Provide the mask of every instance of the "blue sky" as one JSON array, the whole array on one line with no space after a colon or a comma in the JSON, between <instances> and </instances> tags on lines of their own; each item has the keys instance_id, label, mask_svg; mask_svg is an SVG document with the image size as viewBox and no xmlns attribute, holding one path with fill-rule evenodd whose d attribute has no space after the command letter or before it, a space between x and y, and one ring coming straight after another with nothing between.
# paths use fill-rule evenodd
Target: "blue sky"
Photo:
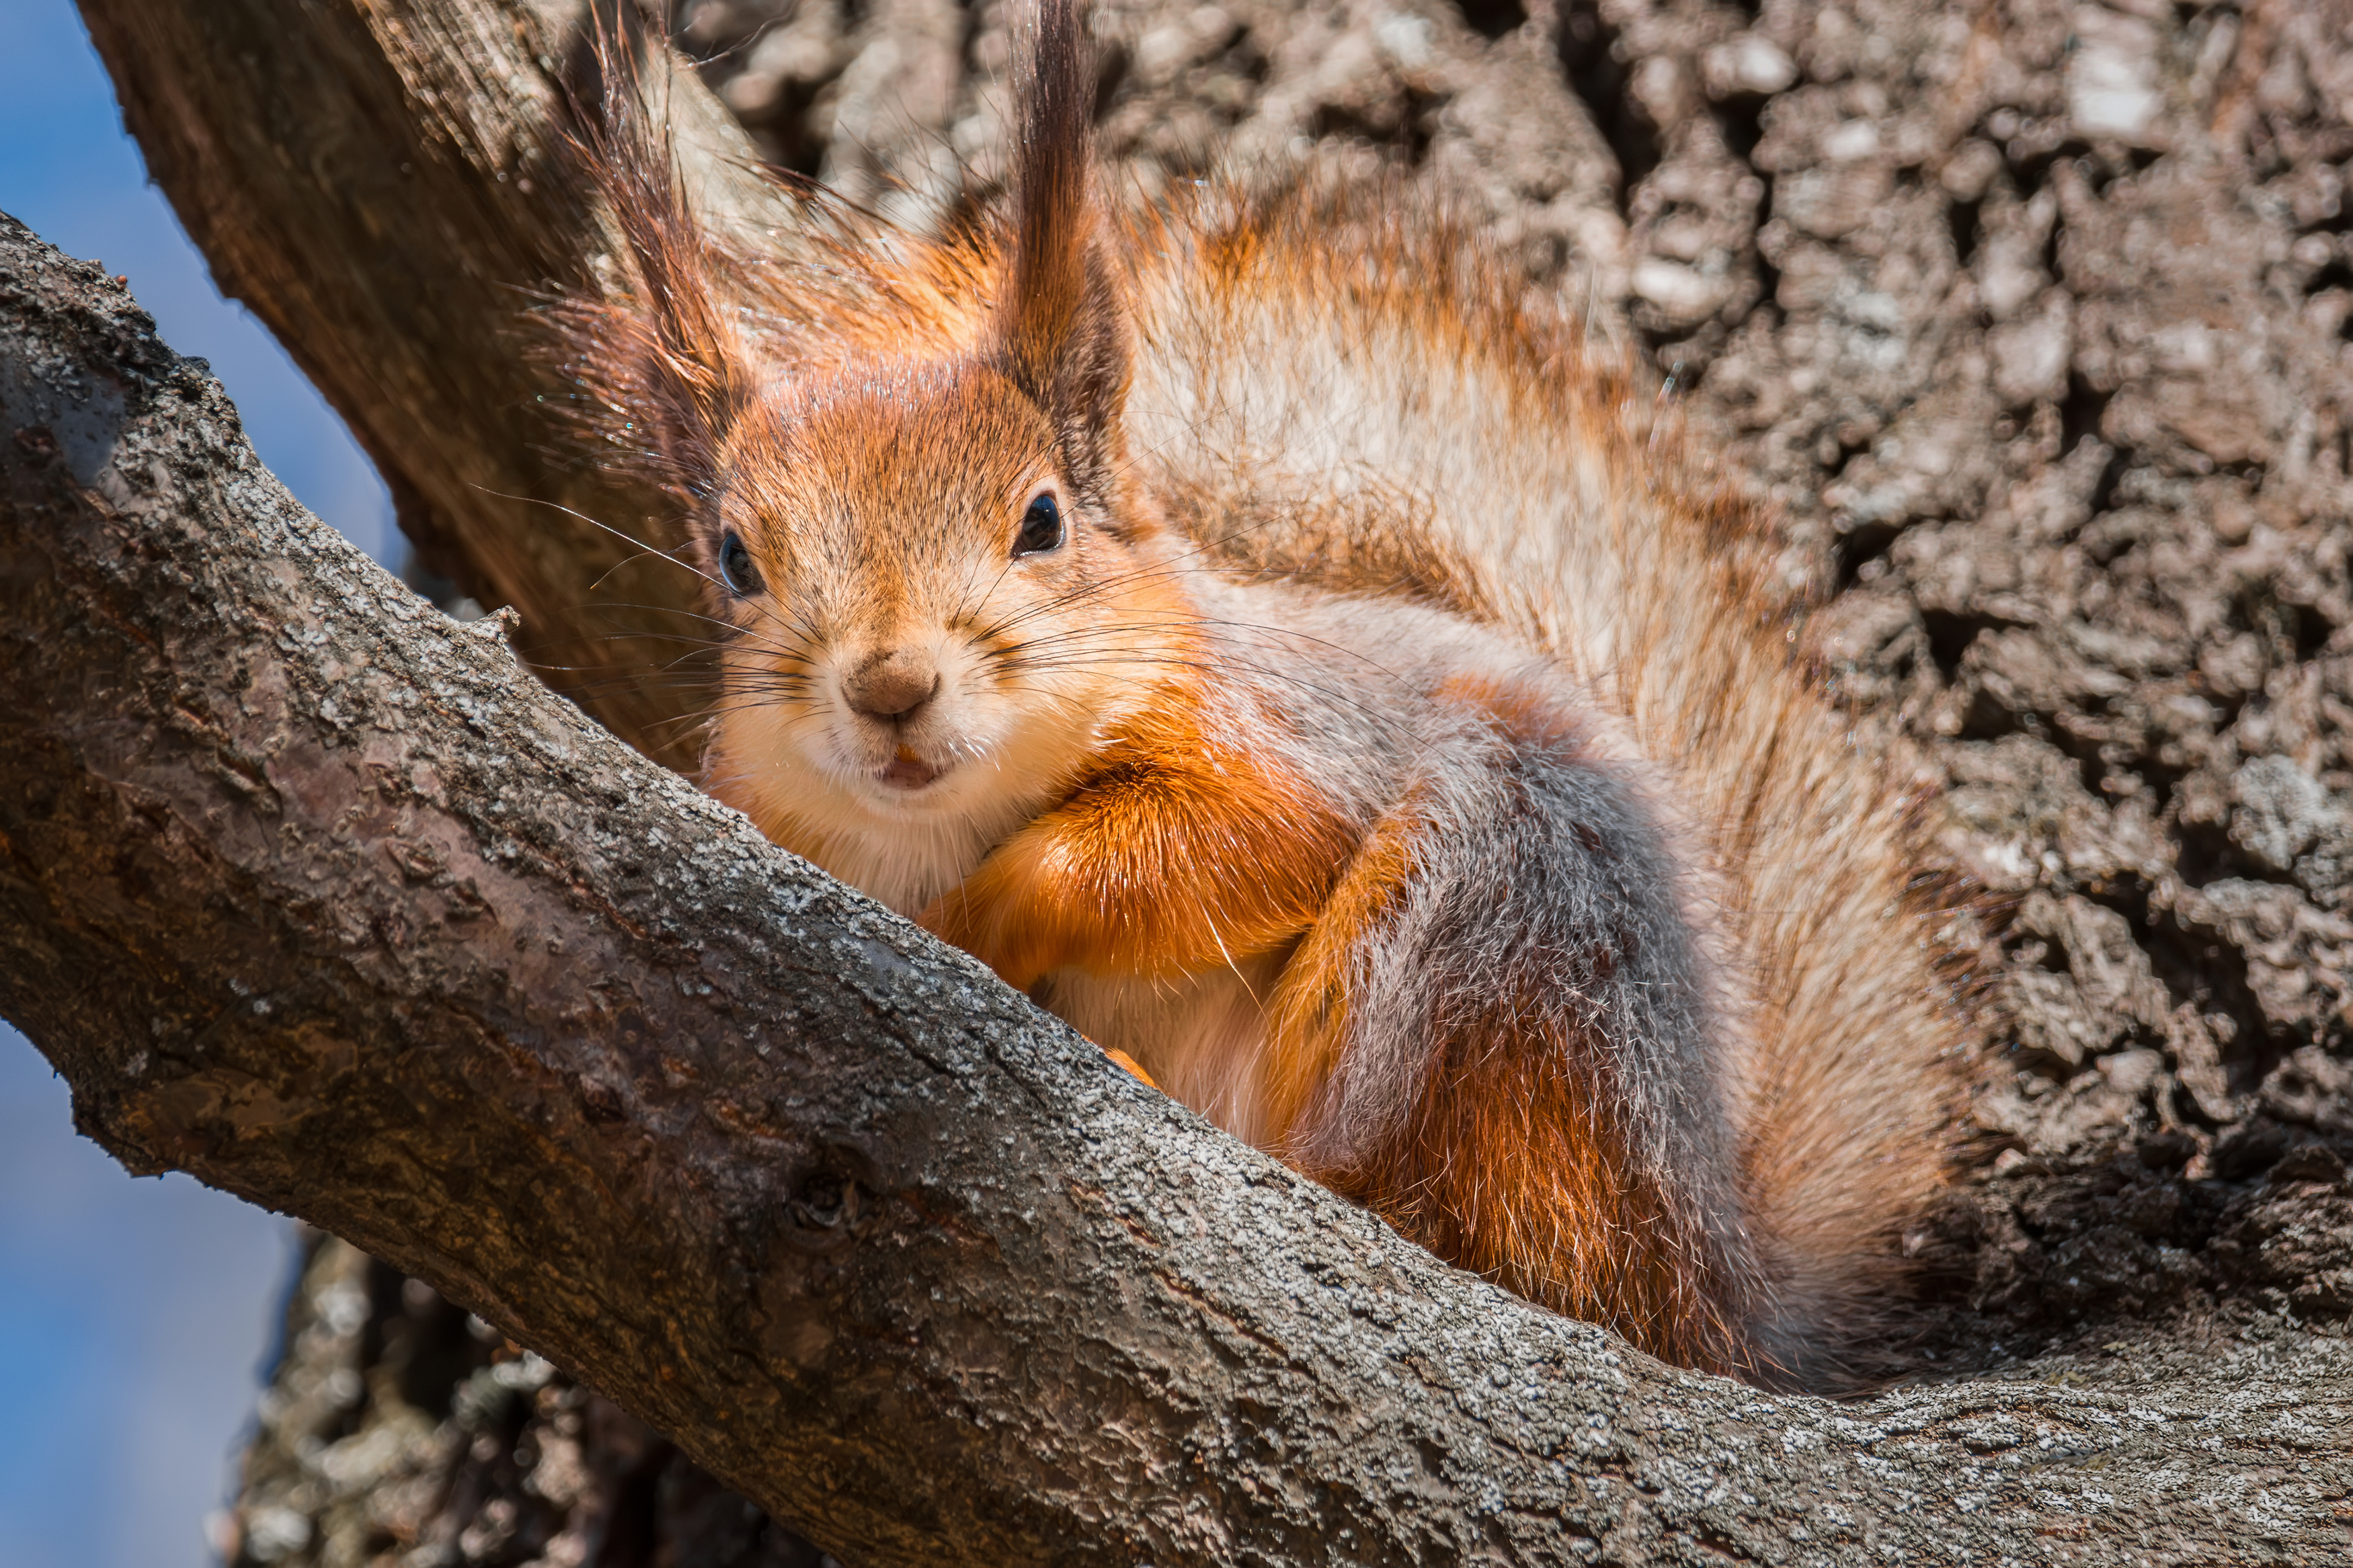
<instances>
[{"instance_id":1,"label":"blue sky","mask_svg":"<svg viewBox=\"0 0 2353 1568\"><path fill-rule=\"evenodd\" d=\"M213 1560L200 1523L221 1501L273 1335L289 1263L289 1223L177 1176L135 1182L71 1129L69 1096L23 1036L0 1024L0 1568L195 1568ZM312 510L387 562L399 549L382 485L340 424L266 333L241 309L222 300L123 133L111 89L69 0L0 0L0 205L59 247L122 274L174 349L208 359L236 401L259 453Z\"/></svg>"}]
</instances>

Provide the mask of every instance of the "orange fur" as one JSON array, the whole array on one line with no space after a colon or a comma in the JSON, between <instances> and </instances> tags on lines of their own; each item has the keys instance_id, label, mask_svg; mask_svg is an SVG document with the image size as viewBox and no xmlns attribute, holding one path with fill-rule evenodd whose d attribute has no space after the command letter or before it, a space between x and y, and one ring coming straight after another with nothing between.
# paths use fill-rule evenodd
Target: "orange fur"
<instances>
[{"instance_id":1,"label":"orange fur","mask_svg":"<svg viewBox=\"0 0 2353 1568\"><path fill-rule=\"evenodd\" d=\"M1398 888L1413 870L1417 838L1430 828L1417 815L1417 801L1409 796L1359 846L1286 965L1270 1003L1265 1069L1261 1079L1271 1145L1282 1148L1319 1087L1330 1077L1344 1046L1351 1005L1350 944L1360 932L1379 924L1393 912Z\"/></svg>"},{"instance_id":2,"label":"orange fur","mask_svg":"<svg viewBox=\"0 0 2353 1568\"><path fill-rule=\"evenodd\" d=\"M1483 1274L1557 1311L1610 1323L1645 1351L1679 1363L1724 1370L1758 1371L1741 1316L1745 1289L1711 1262L1687 1203L1641 1164L1615 1110L1607 1041L1560 1022L1525 998L1492 998L1482 1027L1450 1028L1416 1099L1408 1130L1368 1159L1335 1164L1293 1156L1314 1176L1377 1212L1453 1264ZM1271 1008L1268 1044L1272 1126L1290 1131L1335 1066L1350 1003L1348 952L1363 932L1391 919L1420 851L1442 827L1409 795L1364 843L1284 973ZM1476 673L1448 680L1442 695L1478 711L1525 745L1558 722L1541 697Z\"/></svg>"},{"instance_id":3,"label":"orange fur","mask_svg":"<svg viewBox=\"0 0 2353 1568\"><path fill-rule=\"evenodd\" d=\"M1159 979L1268 952L1293 940L1315 920L1352 837L1347 826L1308 780L1289 775L1279 762L1206 731L1181 691L1167 691L1155 707L1105 735L1094 763L1065 799L995 847L977 869L926 912L923 923L991 965L1011 986L1024 990L1060 968Z\"/></svg>"},{"instance_id":4,"label":"orange fur","mask_svg":"<svg viewBox=\"0 0 2353 1568\"><path fill-rule=\"evenodd\" d=\"M1340 1192L1361 1199L1440 1256L1557 1311L1609 1325L1648 1352L1684 1365L1755 1374L1764 1371L1742 1319L1742 1293L1693 1243L1694 1221L1634 1161L1607 1091L1609 1076L1596 1068L1597 1042L1575 1037L1501 1042L1451 1034L1415 1107L1409 1133L1374 1165L1314 1173Z\"/></svg>"}]
</instances>

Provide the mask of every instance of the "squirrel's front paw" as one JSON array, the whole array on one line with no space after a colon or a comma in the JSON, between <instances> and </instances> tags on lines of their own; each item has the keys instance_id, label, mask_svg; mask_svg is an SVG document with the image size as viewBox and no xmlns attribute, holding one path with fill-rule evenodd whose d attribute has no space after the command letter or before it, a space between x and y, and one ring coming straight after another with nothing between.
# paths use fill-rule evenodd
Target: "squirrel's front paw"
<instances>
[{"instance_id":1,"label":"squirrel's front paw","mask_svg":"<svg viewBox=\"0 0 2353 1568\"><path fill-rule=\"evenodd\" d=\"M1158 1089L1158 1083L1133 1058L1124 1051L1115 1048L1103 1047L1104 1056L1114 1064L1122 1068L1145 1085Z\"/></svg>"}]
</instances>

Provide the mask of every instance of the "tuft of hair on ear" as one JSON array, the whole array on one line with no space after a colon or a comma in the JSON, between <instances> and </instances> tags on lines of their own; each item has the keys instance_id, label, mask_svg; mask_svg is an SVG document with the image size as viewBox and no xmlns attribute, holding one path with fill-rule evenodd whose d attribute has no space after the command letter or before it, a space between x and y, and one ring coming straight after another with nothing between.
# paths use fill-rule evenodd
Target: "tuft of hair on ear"
<instances>
[{"instance_id":1,"label":"tuft of hair on ear","mask_svg":"<svg viewBox=\"0 0 2353 1568\"><path fill-rule=\"evenodd\" d=\"M1015 85L1019 110L1013 177L1013 254L1001 320L1002 348L1014 380L1067 431L1099 447L1114 426L1130 381L1127 330L1118 288L1102 240L1094 183L1092 129L1096 91L1092 58L1085 36L1081 0L1039 0L1036 21Z\"/></svg>"},{"instance_id":2,"label":"tuft of hair on ear","mask_svg":"<svg viewBox=\"0 0 2353 1568\"><path fill-rule=\"evenodd\" d=\"M629 299L577 302L564 312L563 328L575 371L599 408L585 416L611 440L627 430L638 447L632 456L657 468L673 489L700 494L712 482L728 430L755 386L751 357L723 304L726 260L695 216L684 191L666 117L658 117L647 102L649 75L667 84L666 74L645 69L644 52L661 44L633 35L626 5L618 21L597 30L592 44L596 80L590 91L575 98L571 153L603 199L635 275Z\"/></svg>"}]
</instances>

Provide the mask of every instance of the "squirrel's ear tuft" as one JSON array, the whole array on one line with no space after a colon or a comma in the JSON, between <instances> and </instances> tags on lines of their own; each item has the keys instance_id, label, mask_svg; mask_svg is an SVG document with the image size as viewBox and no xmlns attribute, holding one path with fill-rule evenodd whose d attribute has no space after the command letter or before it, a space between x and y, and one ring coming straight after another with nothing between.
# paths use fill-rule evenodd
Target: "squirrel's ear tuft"
<instances>
[{"instance_id":1,"label":"squirrel's ear tuft","mask_svg":"<svg viewBox=\"0 0 2353 1568\"><path fill-rule=\"evenodd\" d=\"M1101 439L1115 426L1129 381L1127 331L1119 289L1100 240L1093 182L1092 134L1096 84L1078 0L1041 0L1025 69L1018 79L1019 131L1014 175L1014 247L1001 327L1004 351L1014 379L1066 430Z\"/></svg>"},{"instance_id":2,"label":"squirrel's ear tuft","mask_svg":"<svg viewBox=\"0 0 2353 1568\"><path fill-rule=\"evenodd\" d=\"M650 426L641 456L666 468L676 487L700 492L712 483L729 429L755 385L749 355L723 305L725 262L696 218L682 190L670 132L646 102L647 77L663 74L646 66L643 51L662 47L623 23L596 37L596 89L575 103L572 150L601 195L635 271L632 298L575 310L569 334L575 362L594 391L611 406L642 412Z\"/></svg>"}]
</instances>

